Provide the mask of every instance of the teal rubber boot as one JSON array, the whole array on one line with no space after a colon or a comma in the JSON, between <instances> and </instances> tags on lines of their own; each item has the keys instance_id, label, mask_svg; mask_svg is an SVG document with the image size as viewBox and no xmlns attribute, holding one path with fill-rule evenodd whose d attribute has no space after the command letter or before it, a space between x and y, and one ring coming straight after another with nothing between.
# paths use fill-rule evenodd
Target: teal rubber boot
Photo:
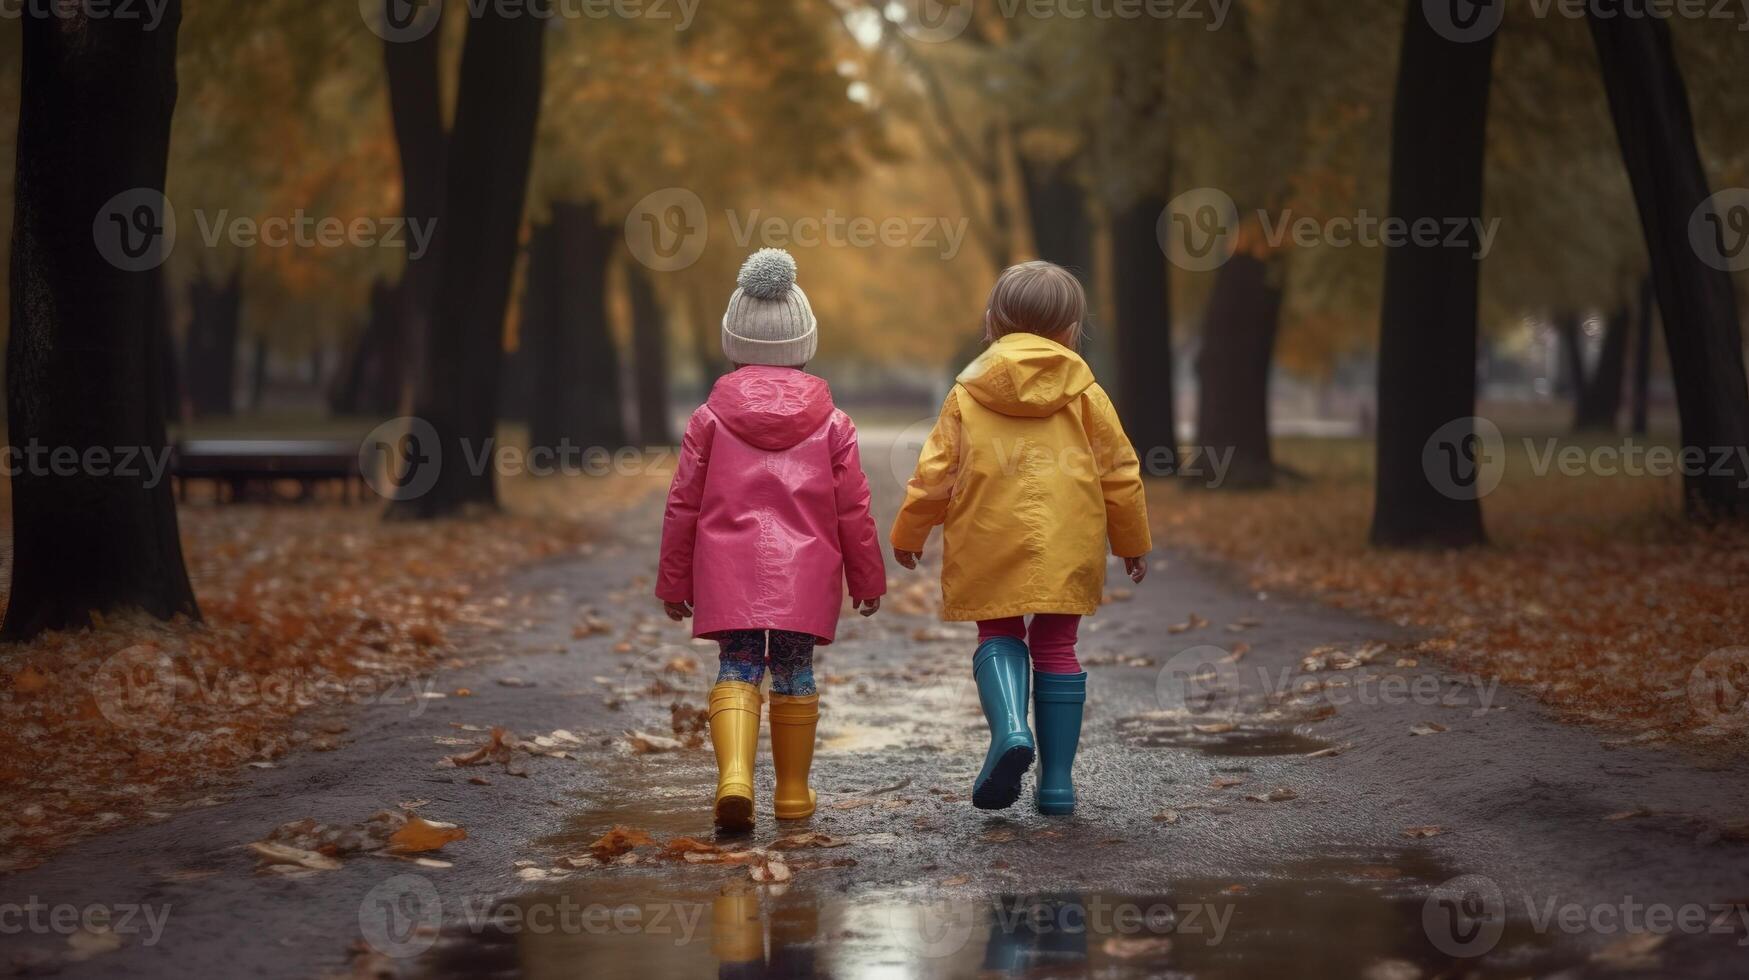
<instances>
[{"instance_id":1,"label":"teal rubber boot","mask_svg":"<svg viewBox=\"0 0 1749 980\"><path fill-rule=\"evenodd\" d=\"M1026 645L1020 640L1008 637L996 637L981 643L974 657L973 668L981 704L991 733L991 742L985 762L974 786L973 805L981 809L1006 809L1020 797L1022 776L1031 765L1035 755L1035 741L1027 723L1030 658Z\"/></svg>"},{"instance_id":2,"label":"teal rubber boot","mask_svg":"<svg viewBox=\"0 0 1749 980\"><path fill-rule=\"evenodd\" d=\"M1049 815L1066 815L1073 812L1076 802L1072 771L1082 726L1087 674L1083 672L1074 674L1035 673L1035 722L1037 727L1040 764L1035 800L1039 812Z\"/></svg>"}]
</instances>

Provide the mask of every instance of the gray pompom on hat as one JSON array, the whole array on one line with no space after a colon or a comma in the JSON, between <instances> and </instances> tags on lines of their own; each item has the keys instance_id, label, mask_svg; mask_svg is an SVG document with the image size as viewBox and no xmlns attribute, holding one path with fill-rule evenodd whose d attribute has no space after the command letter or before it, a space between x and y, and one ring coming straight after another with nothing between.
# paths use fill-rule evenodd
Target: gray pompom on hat
<instances>
[{"instance_id":1,"label":"gray pompom on hat","mask_svg":"<svg viewBox=\"0 0 1749 980\"><path fill-rule=\"evenodd\" d=\"M817 324L808 299L796 282L797 267L794 259L785 249L761 248L746 260L737 277L738 287L731 296L722 321L721 338L723 352L730 361L737 364L800 367L813 359L817 350Z\"/></svg>"}]
</instances>

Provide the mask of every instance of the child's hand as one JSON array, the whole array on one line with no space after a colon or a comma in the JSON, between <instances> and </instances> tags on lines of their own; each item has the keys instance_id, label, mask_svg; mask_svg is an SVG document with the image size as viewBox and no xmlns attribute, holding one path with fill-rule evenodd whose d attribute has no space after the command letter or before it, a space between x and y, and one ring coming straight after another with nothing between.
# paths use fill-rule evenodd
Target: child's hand
<instances>
[{"instance_id":1,"label":"child's hand","mask_svg":"<svg viewBox=\"0 0 1749 980\"><path fill-rule=\"evenodd\" d=\"M669 619L678 622L693 615L693 610L689 603L681 602L664 601L664 609Z\"/></svg>"},{"instance_id":2,"label":"child's hand","mask_svg":"<svg viewBox=\"0 0 1749 980\"><path fill-rule=\"evenodd\" d=\"M1140 584L1145 578L1147 571L1147 561L1145 556L1124 559L1125 570L1134 583Z\"/></svg>"},{"instance_id":3,"label":"child's hand","mask_svg":"<svg viewBox=\"0 0 1749 980\"><path fill-rule=\"evenodd\" d=\"M853 608L857 609L863 617L869 617L878 612L881 602L880 598L858 599L853 597Z\"/></svg>"},{"instance_id":4,"label":"child's hand","mask_svg":"<svg viewBox=\"0 0 1749 980\"><path fill-rule=\"evenodd\" d=\"M922 556L921 552L908 551L894 547L893 555L898 564L907 569L914 570Z\"/></svg>"}]
</instances>

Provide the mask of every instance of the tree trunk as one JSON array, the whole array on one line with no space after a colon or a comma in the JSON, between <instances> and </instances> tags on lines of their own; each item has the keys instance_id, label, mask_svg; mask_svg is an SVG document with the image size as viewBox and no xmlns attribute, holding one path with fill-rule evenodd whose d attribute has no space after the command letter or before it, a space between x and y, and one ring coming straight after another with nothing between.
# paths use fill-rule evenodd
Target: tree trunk
<instances>
[{"instance_id":1,"label":"tree trunk","mask_svg":"<svg viewBox=\"0 0 1749 980\"><path fill-rule=\"evenodd\" d=\"M537 417L540 413L538 385L541 358L553 356L554 333L562 329L556 309L556 294L561 276L553 227L549 222L534 225L530 230L525 251L525 266L523 292L519 306L518 350L504 361L504 379L511 387L505 392L504 408L508 417L520 418L529 426L532 440Z\"/></svg>"},{"instance_id":2,"label":"tree trunk","mask_svg":"<svg viewBox=\"0 0 1749 980\"><path fill-rule=\"evenodd\" d=\"M1084 191L1072 174L1073 160L1051 165L1039 164L1022 158L1020 164L1034 243L1038 257L1065 267L1077 276L1090 291L1095 283L1092 273L1092 227Z\"/></svg>"},{"instance_id":3,"label":"tree trunk","mask_svg":"<svg viewBox=\"0 0 1749 980\"><path fill-rule=\"evenodd\" d=\"M1649 420L1649 389L1653 348L1652 337L1655 329L1656 307L1651 281L1648 277L1641 280L1637 317L1631 414L1631 431L1636 435L1647 435Z\"/></svg>"},{"instance_id":4,"label":"tree trunk","mask_svg":"<svg viewBox=\"0 0 1749 980\"><path fill-rule=\"evenodd\" d=\"M428 491L395 501L392 516L425 519L455 515L473 506L497 507L494 472L486 453L495 448L505 313L515 265L541 97L545 19L488 4L470 21L462 57L455 122L447 165L440 271L417 413L436 432L437 477ZM418 484L403 473L409 487Z\"/></svg>"},{"instance_id":5,"label":"tree trunk","mask_svg":"<svg viewBox=\"0 0 1749 980\"><path fill-rule=\"evenodd\" d=\"M1577 378L1574 430L1578 432L1614 432L1622 400L1622 388L1626 366L1627 341L1631 328L1632 310L1624 304L1606 318L1603 344L1596 364L1588 374L1581 370Z\"/></svg>"},{"instance_id":6,"label":"tree trunk","mask_svg":"<svg viewBox=\"0 0 1749 980\"><path fill-rule=\"evenodd\" d=\"M154 333L160 379L161 415L167 424L187 422L190 413L183 381L185 372L180 362L171 329L173 317L166 277L161 272L152 279L152 287L155 294L149 308L152 314L152 321L148 328Z\"/></svg>"},{"instance_id":7,"label":"tree trunk","mask_svg":"<svg viewBox=\"0 0 1749 980\"><path fill-rule=\"evenodd\" d=\"M137 200L114 207L115 196L145 189L161 203L176 90L175 61L181 2L167 0L161 22L151 31L138 19L30 16L22 20L22 85L18 128L7 369L8 426L12 447L42 447L46 458L12 477L13 570L2 636L19 641L45 630L86 626L95 612L138 607L160 618L200 616L183 562L171 484L152 477L140 454L159 460L165 451L162 331L154 323L162 299L161 268L127 271L100 238L93 249L93 217L110 212L120 254L160 264L168 246L163 212ZM78 458L70 473L56 457L68 452Z\"/></svg>"},{"instance_id":8,"label":"tree trunk","mask_svg":"<svg viewBox=\"0 0 1749 980\"><path fill-rule=\"evenodd\" d=\"M1281 289L1270 280L1270 268L1264 260L1239 252L1220 268L1205 313L1202 347L1198 357L1198 445L1205 453L1232 454L1223 489L1254 489L1272 485L1275 475L1269 431L1269 383L1282 301Z\"/></svg>"},{"instance_id":9,"label":"tree trunk","mask_svg":"<svg viewBox=\"0 0 1749 980\"><path fill-rule=\"evenodd\" d=\"M1577 404L1583 390L1586 373L1584 362L1583 316L1574 310L1561 310L1554 315L1553 322L1562 360L1562 368L1553 385L1553 394L1559 397L1572 397Z\"/></svg>"},{"instance_id":10,"label":"tree trunk","mask_svg":"<svg viewBox=\"0 0 1749 980\"><path fill-rule=\"evenodd\" d=\"M730 367L722 351L718 317L712 315L708 301L704 299L698 289L693 288L686 291L688 330L692 343L693 354L701 377L702 387L708 393L717 379L728 373Z\"/></svg>"},{"instance_id":11,"label":"tree trunk","mask_svg":"<svg viewBox=\"0 0 1749 980\"><path fill-rule=\"evenodd\" d=\"M532 393L529 408L529 446L574 451L596 447L617 448L625 443L618 354L609 328L606 303L607 275L616 236L614 229L599 223L595 204L558 203L553 206L552 222L531 245L528 285L531 334L524 338L531 359Z\"/></svg>"},{"instance_id":12,"label":"tree trunk","mask_svg":"<svg viewBox=\"0 0 1749 980\"><path fill-rule=\"evenodd\" d=\"M1077 163L1074 158L1052 165L1043 165L1027 161L1022 155L1020 166L1037 257L1064 267L1078 278L1091 300L1097 296L1097 278L1094 272L1093 222L1086 193L1074 173ZM1115 370L1113 345L1095 325L1091 303L1079 351L1099 375L1108 376Z\"/></svg>"},{"instance_id":13,"label":"tree trunk","mask_svg":"<svg viewBox=\"0 0 1749 980\"><path fill-rule=\"evenodd\" d=\"M1169 296L1169 278L1156 235L1156 223L1166 204L1157 198L1145 197L1114 216L1111 229L1118 366L1117 399L1125 427L1149 474L1162 475L1175 469L1177 456L1172 323Z\"/></svg>"},{"instance_id":14,"label":"tree trunk","mask_svg":"<svg viewBox=\"0 0 1749 980\"><path fill-rule=\"evenodd\" d=\"M1476 399L1478 243L1472 240L1465 247L1401 245L1386 250L1377 388L1378 418L1376 493L1370 540L1380 546L1465 546L1485 543L1477 436L1460 421L1472 417ZM1447 40L1435 31L1423 13L1421 0L1408 0L1395 101L1389 214L1404 222L1481 216L1484 150L1495 33L1467 42ZM1435 434L1452 439L1450 447L1466 464L1449 480L1434 477L1442 449L1434 444Z\"/></svg>"},{"instance_id":15,"label":"tree trunk","mask_svg":"<svg viewBox=\"0 0 1749 980\"><path fill-rule=\"evenodd\" d=\"M418 37L406 40L385 39L383 54L391 118L400 160L405 217L411 222L439 222L442 211L448 148L443 116L441 73L441 29L433 29ZM394 363L396 375L392 380L401 402L411 405L417 393L413 390L421 376L441 260L438 246L442 236L435 233L427 250L416 256L409 246L406 265L396 293L397 348L400 353ZM405 0L383 0L385 7Z\"/></svg>"},{"instance_id":16,"label":"tree trunk","mask_svg":"<svg viewBox=\"0 0 1749 980\"><path fill-rule=\"evenodd\" d=\"M331 409L335 414L385 418L395 413L400 403L401 364L403 357L395 288L379 277L371 283L368 319L352 349L330 400Z\"/></svg>"},{"instance_id":17,"label":"tree trunk","mask_svg":"<svg viewBox=\"0 0 1749 980\"><path fill-rule=\"evenodd\" d=\"M1642 224L1676 392L1684 452L1700 452L1707 463L1684 476L1685 507L1691 518L1749 518L1749 465L1739 454L1749 443L1749 384L1746 380L1736 299L1729 273L1705 264L1690 234L1690 221L1712 194L1697 149L1687 93L1675 59L1668 23L1655 17L1593 16L1589 20L1620 145ZM1715 454L1728 450L1722 466L1713 465Z\"/></svg>"},{"instance_id":18,"label":"tree trunk","mask_svg":"<svg viewBox=\"0 0 1749 980\"><path fill-rule=\"evenodd\" d=\"M633 260L624 265L632 318L632 335L636 366L636 384L639 441L646 446L669 445L673 443L669 407L666 319L648 271Z\"/></svg>"},{"instance_id":19,"label":"tree trunk","mask_svg":"<svg viewBox=\"0 0 1749 980\"><path fill-rule=\"evenodd\" d=\"M234 414L238 349L240 333L241 272L240 267L222 282L215 281L202 269L187 285L190 317L185 339L185 362L192 411L195 416L229 416Z\"/></svg>"},{"instance_id":20,"label":"tree trunk","mask_svg":"<svg viewBox=\"0 0 1749 980\"><path fill-rule=\"evenodd\" d=\"M269 348L265 338L256 337L254 345L250 382L250 411L259 412L263 409L269 364Z\"/></svg>"}]
</instances>

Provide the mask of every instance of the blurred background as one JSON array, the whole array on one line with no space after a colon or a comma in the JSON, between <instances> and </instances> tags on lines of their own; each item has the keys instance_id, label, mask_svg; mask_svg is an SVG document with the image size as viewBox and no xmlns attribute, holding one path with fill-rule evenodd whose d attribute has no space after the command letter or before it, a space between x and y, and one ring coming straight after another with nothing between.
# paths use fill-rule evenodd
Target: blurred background
<instances>
[{"instance_id":1,"label":"blurred background","mask_svg":"<svg viewBox=\"0 0 1749 980\"><path fill-rule=\"evenodd\" d=\"M477 232L444 208L514 193L514 147L469 145L458 102L510 116L539 101L516 235L477 244L513 266L507 290L470 314L469 331L497 330L496 419L585 445L665 442L723 365L715 328L740 259L763 244L793 250L824 329L818 370L848 405L907 423L930 409L977 343L983 296L1000 267L1038 255L1082 273L1093 297L1089 353L1148 441L1237 442L1204 415L1260 420L1276 435L1365 436L1373 431L1385 251L1364 227L1390 213L1392 112L1407 5L1395 0L905 3L738 0L554 4L535 44L482 53L475 78L463 63L470 19L458 4L263 1L183 4L167 185L177 231L162 273L171 436L360 434L415 403L429 322L442 278L467 274L444 261L445 231ZM1476 371L1486 415L1544 427L1672 432L1675 405L1642 232L1587 19L1501 1L1515 11L1498 30L1487 116ZM1667 19L1693 115L1693 143L1715 190L1744 183L1746 98L1735 77L1749 44L1737 16ZM1206 207L1204 191L1237 205L1243 239L1232 262L1166 261L1173 209ZM4 26L1 112L17 113L20 34L15 16ZM517 67L485 59L537 60L540 77L516 82ZM491 158L469 181L455 179L470 155ZM1125 350L1146 359L1119 372ZM482 118L483 143L503 136Z\"/></svg>"}]
</instances>

